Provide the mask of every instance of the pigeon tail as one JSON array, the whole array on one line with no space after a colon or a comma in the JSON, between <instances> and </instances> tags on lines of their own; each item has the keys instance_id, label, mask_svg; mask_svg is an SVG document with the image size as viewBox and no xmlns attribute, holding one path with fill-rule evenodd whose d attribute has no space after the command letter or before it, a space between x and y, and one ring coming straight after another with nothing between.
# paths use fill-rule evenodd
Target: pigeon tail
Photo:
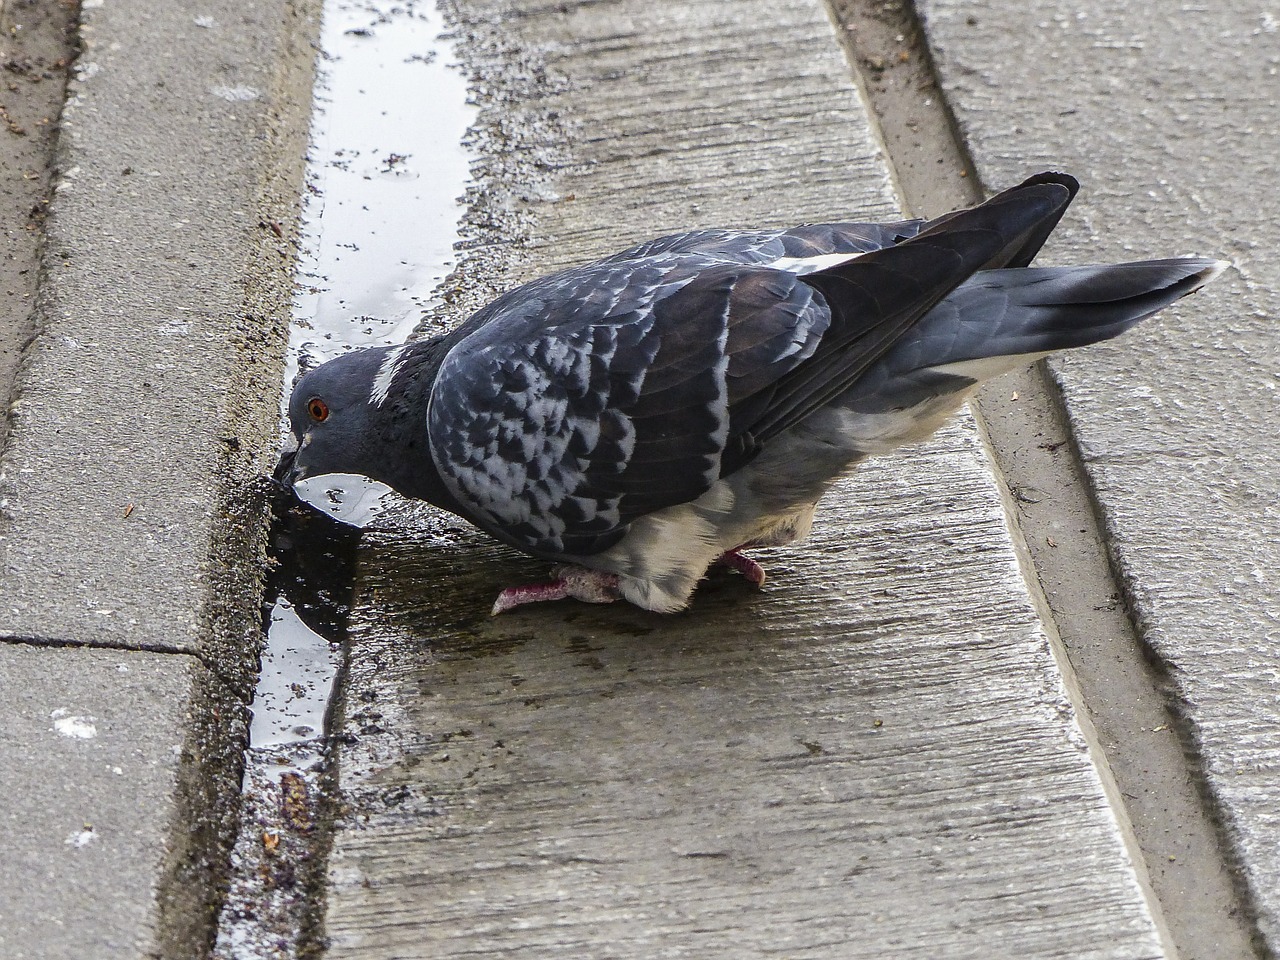
<instances>
[{"instance_id":1,"label":"pigeon tail","mask_svg":"<svg viewBox=\"0 0 1280 960\"><path fill-rule=\"evenodd\" d=\"M960 373L948 365L1004 358L1012 360L1002 368L1010 369L1025 358L1083 346L1113 338L1211 281L1229 265L1223 261L1201 258L1181 258L1100 266L1010 269L983 272L954 292L920 327L921 344L940 351L932 356L923 348L913 366Z\"/></svg>"},{"instance_id":2,"label":"pigeon tail","mask_svg":"<svg viewBox=\"0 0 1280 960\"><path fill-rule=\"evenodd\" d=\"M958 406L977 383L1008 372L1056 351L1084 346L1115 337L1218 276L1229 264L1199 257L1100 266L1004 269L981 272L954 291L835 403L840 407L866 413Z\"/></svg>"}]
</instances>

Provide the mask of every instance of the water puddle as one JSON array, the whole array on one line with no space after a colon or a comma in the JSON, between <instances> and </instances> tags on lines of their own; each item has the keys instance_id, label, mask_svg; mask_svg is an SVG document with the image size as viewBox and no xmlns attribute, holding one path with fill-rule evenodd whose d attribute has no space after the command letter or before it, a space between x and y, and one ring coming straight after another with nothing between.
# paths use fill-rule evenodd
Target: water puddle
<instances>
[{"instance_id":1,"label":"water puddle","mask_svg":"<svg viewBox=\"0 0 1280 960\"><path fill-rule=\"evenodd\" d=\"M304 252L300 260L282 408L297 374L350 349L404 341L437 301L434 292L452 268L470 166L462 141L474 118L464 73L456 65L434 2L328 0L322 26L304 212ZM311 894L319 877L316 831L326 770L325 734L330 703L341 668L359 528L378 513L384 487L357 476L311 480L300 492L317 510L280 496L270 545L274 572L244 777L241 828L233 855L231 887L220 920L214 956L226 960L294 957L305 953L318 908Z\"/></svg>"},{"instance_id":2,"label":"water puddle","mask_svg":"<svg viewBox=\"0 0 1280 960\"><path fill-rule=\"evenodd\" d=\"M352 348L406 340L425 312L437 304L434 291L453 266L463 194L469 178L469 155L461 143L476 114L467 101L466 79L440 35L444 27L434 4L409 0L385 3L330 0L325 7L304 218L304 252L298 268L299 289L285 381L292 384L298 372Z\"/></svg>"}]
</instances>

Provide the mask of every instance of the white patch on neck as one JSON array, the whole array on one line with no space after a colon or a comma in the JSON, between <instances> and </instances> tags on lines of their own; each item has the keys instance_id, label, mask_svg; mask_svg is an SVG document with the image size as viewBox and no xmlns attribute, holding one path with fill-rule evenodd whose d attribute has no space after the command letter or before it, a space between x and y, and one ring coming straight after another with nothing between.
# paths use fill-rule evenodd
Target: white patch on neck
<instances>
[{"instance_id":1,"label":"white patch on neck","mask_svg":"<svg viewBox=\"0 0 1280 960\"><path fill-rule=\"evenodd\" d=\"M762 264L763 267L784 271L797 275L805 275L842 264L857 258L864 254L856 252L850 253L846 252L806 257L783 257L771 262Z\"/></svg>"},{"instance_id":2,"label":"white patch on neck","mask_svg":"<svg viewBox=\"0 0 1280 960\"><path fill-rule=\"evenodd\" d=\"M380 367L372 385L370 396L370 403L379 408L386 402L395 376L402 361L402 356L409 346L405 344L395 348L389 352Z\"/></svg>"}]
</instances>

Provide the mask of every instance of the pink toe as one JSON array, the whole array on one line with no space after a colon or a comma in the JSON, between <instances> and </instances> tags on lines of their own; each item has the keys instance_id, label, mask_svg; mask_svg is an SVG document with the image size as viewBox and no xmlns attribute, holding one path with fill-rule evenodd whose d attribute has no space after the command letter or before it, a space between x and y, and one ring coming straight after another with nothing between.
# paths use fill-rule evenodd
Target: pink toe
<instances>
[{"instance_id":1,"label":"pink toe","mask_svg":"<svg viewBox=\"0 0 1280 960\"><path fill-rule=\"evenodd\" d=\"M526 604L572 598L591 603L610 603L619 599L617 575L578 567L561 567L553 570L556 579L542 583L523 585L505 589L498 595L490 614L496 615Z\"/></svg>"},{"instance_id":2,"label":"pink toe","mask_svg":"<svg viewBox=\"0 0 1280 960\"><path fill-rule=\"evenodd\" d=\"M522 585L505 589L497 596L490 615L496 615L526 604L563 599L569 596L565 579L559 578L548 582Z\"/></svg>"},{"instance_id":3,"label":"pink toe","mask_svg":"<svg viewBox=\"0 0 1280 960\"><path fill-rule=\"evenodd\" d=\"M764 569L758 562L743 554L737 548L723 553L718 562L740 573L750 582L758 587L762 586L766 579L766 573Z\"/></svg>"}]
</instances>

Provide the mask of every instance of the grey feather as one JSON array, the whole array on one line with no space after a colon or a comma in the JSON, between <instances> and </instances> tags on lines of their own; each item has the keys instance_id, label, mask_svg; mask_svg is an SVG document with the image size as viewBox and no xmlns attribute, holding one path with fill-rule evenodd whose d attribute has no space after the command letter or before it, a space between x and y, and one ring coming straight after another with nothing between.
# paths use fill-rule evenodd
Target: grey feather
<instances>
[{"instance_id":1,"label":"grey feather","mask_svg":"<svg viewBox=\"0 0 1280 960\"><path fill-rule=\"evenodd\" d=\"M863 411L907 409L938 393L955 392L1055 351L1089 345L1116 336L1213 279L1223 267L1219 261L1201 258L1183 258L1100 266L1002 269L981 272L960 286L893 347L880 363L839 399L835 405ZM965 371L985 371L981 377L965 376ZM975 361L992 361L979 366L965 366Z\"/></svg>"}]
</instances>

